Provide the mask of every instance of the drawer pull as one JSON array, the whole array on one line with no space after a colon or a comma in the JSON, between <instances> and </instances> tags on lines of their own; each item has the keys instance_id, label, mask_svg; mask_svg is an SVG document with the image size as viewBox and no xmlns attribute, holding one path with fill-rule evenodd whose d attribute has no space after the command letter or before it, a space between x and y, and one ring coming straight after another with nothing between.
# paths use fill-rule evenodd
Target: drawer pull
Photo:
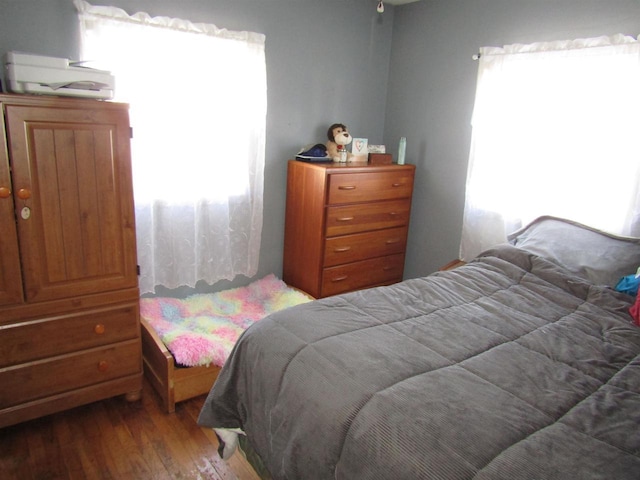
<instances>
[{"instance_id":1,"label":"drawer pull","mask_svg":"<svg viewBox=\"0 0 640 480\"><path fill-rule=\"evenodd\" d=\"M94 328L94 332L99 335L100 335L104 334L105 330L105 326L102 324L96 324Z\"/></svg>"},{"instance_id":2,"label":"drawer pull","mask_svg":"<svg viewBox=\"0 0 640 480\"><path fill-rule=\"evenodd\" d=\"M26 200L31 198L31 192L30 190L25 188L20 188L22 189L19 189L17 194L18 198L22 200Z\"/></svg>"},{"instance_id":3,"label":"drawer pull","mask_svg":"<svg viewBox=\"0 0 640 480\"><path fill-rule=\"evenodd\" d=\"M392 266L384 266L383 268L383 272L384 270L385 272L393 270L396 267Z\"/></svg>"},{"instance_id":4,"label":"drawer pull","mask_svg":"<svg viewBox=\"0 0 640 480\"><path fill-rule=\"evenodd\" d=\"M404 185L401 183L394 183L393 182L392 187L400 187Z\"/></svg>"},{"instance_id":5,"label":"drawer pull","mask_svg":"<svg viewBox=\"0 0 640 480\"><path fill-rule=\"evenodd\" d=\"M354 220L354 217L352 216L350 217L340 217L336 219L339 222L345 222Z\"/></svg>"},{"instance_id":6,"label":"drawer pull","mask_svg":"<svg viewBox=\"0 0 640 480\"><path fill-rule=\"evenodd\" d=\"M351 185L344 185L337 188L340 190L354 190L358 187Z\"/></svg>"},{"instance_id":7,"label":"drawer pull","mask_svg":"<svg viewBox=\"0 0 640 480\"><path fill-rule=\"evenodd\" d=\"M389 215L393 217L397 216L400 214L396 212L389 212Z\"/></svg>"},{"instance_id":8,"label":"drawer pull","mask_svg":"<svg viewBox=\"0 0 640 480\"><path fill-rule=\"evenodd\" d=\"M348 277L348 275L342 275L344 276L336 277L331 279L332 282L340 282L346 280Z\"/></svg>"},{"instance_id":9,"label":"drawer pull","mask_svg":"<svg viewBox=\"0 0 640 480\"><path fill-rule=\"evenodd\" d=\"M400 242L400 240L396 238L397 239L390 239L386 240L385 244L390 245L395 244Z\"/></svg>"},{"instance_id":10,"label":"drawer pull","mask_svg":"<svg viewBox=\"0 0 640 480\"><path fill-rule=\"evenodd\" d=\"M102 360L98 363L97 367L98 371L102 372L106 372L109 368L109 365L107 361L106 360Z\"/></svg>"},{"instance_id":11,"label":"drawer pull","mask_svg":"<svg viewBox=\"0 0 640 480\"><path fill-rule=\"evenodd\" d=\"M343 247L338 247L334 248L334 252L339 253L345 252L351 250L351 247L349 246L345 246Z\"/></svg>"},{"instance_id":12,"label":"drawer pull","mask_svg":"<svg viewBox=\"0 0 640 480\"><path fill-rule=\"evenodd\" d=\"M9 187L3 187L0 187L0 198L7 198L11 195L11 191Z\"/></svg>"}]
</instances>

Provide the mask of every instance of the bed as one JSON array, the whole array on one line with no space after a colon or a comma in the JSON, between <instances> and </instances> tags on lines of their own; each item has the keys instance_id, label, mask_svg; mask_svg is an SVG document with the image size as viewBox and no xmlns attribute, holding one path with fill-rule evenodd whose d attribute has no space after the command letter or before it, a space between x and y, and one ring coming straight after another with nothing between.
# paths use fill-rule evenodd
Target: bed
<instances>
[{"instance_id":1,"label":"bed","mask_svg":"<svg viewBox=\"0 0 640 480\"><path fill-rule=\"evenodd\" d=\"M209 294L196 294L183 299L163 297L144 298L140 300L143 364L145 376L158 394L167 413L174 413L176 403L208 393L213 385L235 342L245 329L270 313L312 300L307 294L287 285L272 273L246 286Z\"/></svg>"},{"instance_id":2,"label":"bed","mask_svg":"<svg viewBox=\"0 0 640 480\"><path fill-rule=\"evenodd\" d=\"M469 263L452 270L387 286L330 297L273 314L248 329L238 342L201 409L199 425L216 429L222 441L222 455L229 456L240 434L273 479L640 479L640 330L630 313L635 297L612 289L620 277L635 273L640 264L640 239L618 237L563 219L543 217L512 235L509 243L488 250Z\"/></svg>"}]
</instances>

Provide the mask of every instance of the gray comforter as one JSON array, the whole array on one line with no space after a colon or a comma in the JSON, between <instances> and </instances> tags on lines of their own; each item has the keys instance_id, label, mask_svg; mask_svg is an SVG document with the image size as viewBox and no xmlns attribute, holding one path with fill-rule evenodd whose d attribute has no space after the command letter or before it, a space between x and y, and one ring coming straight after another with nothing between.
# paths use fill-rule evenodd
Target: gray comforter
<instances>
[{"instance_id":1,"label":"gray comforter","mask_svg":"<svg viewBox=\"0 0 640 480\"><path fill-rule=\"evenodd\" d=\"M274 478L303 479L615 479L640 479L640 328L633 325L628 310L633 298L610 289L593 286L538 257L507 245L488 252L463 268L389 286L327 298L276 313L251 327L240 339L203 406L198 423L207 427L242 428Z\"/></svg>"}]
</instances>

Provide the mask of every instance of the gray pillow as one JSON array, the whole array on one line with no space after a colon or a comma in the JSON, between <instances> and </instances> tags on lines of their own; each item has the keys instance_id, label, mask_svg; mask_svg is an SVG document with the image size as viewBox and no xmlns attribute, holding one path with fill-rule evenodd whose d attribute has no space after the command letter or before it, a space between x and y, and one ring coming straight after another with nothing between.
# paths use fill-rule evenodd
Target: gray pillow
<instances>
[{"instance_id":1,"label":"gray pillow","mask_svg":"<svg viewBox=\"0 0 640 480\"><path fill-rule=\"evenodd\" d=\"M640 264L640 238L618 236L569 220L548 216L538 218L526 226L508 236L509 243L546 259L597 285L605 285L614 287L623 276L635 274Z\"/></svg>"}]
</instances>

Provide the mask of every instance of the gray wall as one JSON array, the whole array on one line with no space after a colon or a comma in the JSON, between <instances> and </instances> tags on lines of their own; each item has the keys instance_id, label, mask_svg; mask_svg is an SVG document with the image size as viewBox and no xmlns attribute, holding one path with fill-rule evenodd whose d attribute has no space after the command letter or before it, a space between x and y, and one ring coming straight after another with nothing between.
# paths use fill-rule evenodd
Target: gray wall
<instances>
[{"instance_id":1,"label":"gray wall","mask_svg":"<svg viewBox=\"0 0 640 480\"><path fill-rule=\"evenodd\" d=\"M416 182L405 273L406 278L419 277L432 272L451 259L457 258L462 221L466 175L471 135L470 123L475 93L477 64L471 57L479 47L569 39L622 33L637 36L640 32L640 0L423 0L397 8L395 14L385 126L385 144L396 145L400 136L407 136L407 161L417 164Z\"/></svg>"},{"instance_id":2,"label":"gray wall","mask_svg":"<svg viewBox=\"0 0 640 480\"><path fill-rule=\"evenodd\" d=\"M463 209L465 179L471 133L470 121L474 99L477 65L470 57L482 46L554 40L621 33L640 34L640 0L425 0L393 8L389 4L383 16L375 13L376 0L108 0L96 0L92 3L119 6L128 12L145 11L153 15L174 16L236 30L251 30L266 34L268 104L265 185L265 213L259 277L272 272L281 276L286 178L286 162L306 143L324 142L324 130L335 121L345 122L355 136L367 137L371 143L384 143L395 154L400 135L408 137L407 161L418 165L405 277L426 275L457 256ZM78 54L76 14L71 0L0 0L0 53L11 50L75 58ZM213 289L246 283L241 277L233 283L222 282ZM179 80L179 71L176 79L160 79L169 85Z\"/></svg>"},{"instance_id":3,"label":"gray wall","mask_svg":"<svg viewBox=\"0 0 640 480\"><path fill-rule=\"evenodd\" d=\"M243 0L95 0L88 3L118 6L131 14L142 10L153 16L181 17L196 22L205 22L233 30L250 30L266 34L268 101L263 235L258 278L270 272L282 276L286 175L286 161L294 156L303 145L326 142L326 129L334 122L344 122L354 135L369 138L371 142L382 143L385 106L394 9L390 6L382 17L376 13L374 0ZM57 56L77 58L79 49L76 11L71 0L0 0L0 54L10 50ZM248 283L241 277L232 282L219 282L213 290ZM158 79L170 86L181 81L177 71L174 79ZM159 294L183 294L189 291L168 292L160 288ZM207 285L198 285L198 291L208 290Z\"/></svg>"}]
</instances>

